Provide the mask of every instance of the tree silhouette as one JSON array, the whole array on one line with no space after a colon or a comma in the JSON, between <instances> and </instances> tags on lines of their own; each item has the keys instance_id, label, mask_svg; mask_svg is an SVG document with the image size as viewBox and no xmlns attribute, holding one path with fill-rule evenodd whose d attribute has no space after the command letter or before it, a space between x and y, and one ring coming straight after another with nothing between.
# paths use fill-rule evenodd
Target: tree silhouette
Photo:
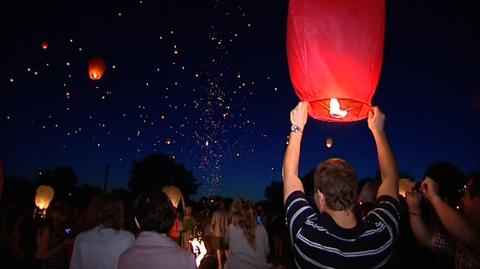
<instances>
[{"instance_id":1,"label":"tree silhouette","mask_svg":"<svg viewBox=\"0 0 480 269\"><path fill-rule=\"evenodd\" d=\"M78 181L77 177L74 171L71 167L67 166L60 166L52 170L42 170L36 175L35 180L38 185L48 185L53 187L55 192L54 199L57 201L64 202L68 200L73 190L75 185Z\"/></svg>"},{"instance_id":2,"label":"tree silhouette","mask_svg":"<svg viewBox=\"0 0 480 269\"><path fill-rule=\"evenodd\" d=\"M271 183L266 187L265 192L265 196L270 204L275 207L279 207L279 208L283 209L283 183L280 181L271 181Z\"/></svg>"},{"instance_id":3,"label":"tree silhouette","mask_svg":"<svg viewBox=\"0 0 480 269\"><path fill-rule=\"evenodd\" d=\"M163 154L154 154L145 157L142 161L133 161L130 179L128 183L129 188L136 194L146 191L158 191L165 186L170 185L179 187L185 198L196 193L198 185L191 172L186 169L182 164L178 164L171 158Z\"/></svg>"}]
</instances>

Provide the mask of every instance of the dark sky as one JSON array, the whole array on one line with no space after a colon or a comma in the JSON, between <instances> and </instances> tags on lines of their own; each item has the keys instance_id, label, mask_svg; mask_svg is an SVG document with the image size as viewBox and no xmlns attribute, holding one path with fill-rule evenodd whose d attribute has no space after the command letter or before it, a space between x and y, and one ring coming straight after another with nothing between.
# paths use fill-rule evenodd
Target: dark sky
<instances>
[{"instance_id":1,"label":"dark sky","mask_svg":"<svg viewBox=\"0 0 480 269\"><path fill-rule=\"evenodd\" d=\"M105 166L110 165L110 188L126 187L132 162L155 152L168 154L187 167L202 184L199 196L211 189L225 196L246 196L255 200L262 200L265 187L273 180L279 180L286 138L289 133L289 111L298 101L290 82L285 48L287 1L270 0L252 1L137 0L133 1L3 1L0 8L2 38L1 49L0 114L2 154L6 174L32 178L39 169L52 169L60 165L71 165L82 183L101 185ZM479 168L480 130L480 49L478 19L473 4L457 1L387 1L387 19L384 62L380 82L373 100L387 115L387 132L401 170L420 179L427 167L437 161L449 160L467 173ZM374 176L378 169L374 145L365 121L345 124L325 123L310 119L305 132L300 172L304 175L323 159L333 156L344 157L356 167L360 178ZM99 82L88 79L88 59L101 56L107 63L106 73ZM334 137L334 147L328 150L324 144L327 137ZM48 50L41 49L42 41L48 41Z\"/></svg>"}]
</instances>

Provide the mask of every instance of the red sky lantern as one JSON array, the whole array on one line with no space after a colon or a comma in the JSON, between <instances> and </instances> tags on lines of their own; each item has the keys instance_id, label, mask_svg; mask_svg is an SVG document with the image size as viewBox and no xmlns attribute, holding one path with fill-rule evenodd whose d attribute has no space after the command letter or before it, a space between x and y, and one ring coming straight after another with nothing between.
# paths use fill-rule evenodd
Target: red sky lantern
<instances>
[{"instance_id":1,"label":"red sky lantern","mask_svg":"<svg viewBox=\"0 0 480 269\"><path fill-rule=\"evenodd\" d=\"M49 41L44 41L41 43L41 47L43 50L47 50L49 45L48 42Z\"/></svg>"},{"instance_id":2,"label":"red sky lantern","mask_svg":"<svg viewBox=\"0 0 480 269\"><path fill-rule=\"evenodd\" d=\"M95 80L100 80L103 76L106 69L106 64L104 60L100 58L92 58L88 61L89 71L89 75L90 79Z\"/></svg>"},{"instance_id":3,"label":"red sky lantern","mask_svg":"<svg viewBox=\"0 0 480 269\"><path fill-rule=\"evenodd\" d=\"M366 118L371 107L371 101L379 80L383 57L385 22L385 0L290 0L289 6L287 28L287 53L291 79L295 90L300 99L310 103L309 115L318 120L334 122L347 122L356 121Z\"/></svg>"}]
</instances>

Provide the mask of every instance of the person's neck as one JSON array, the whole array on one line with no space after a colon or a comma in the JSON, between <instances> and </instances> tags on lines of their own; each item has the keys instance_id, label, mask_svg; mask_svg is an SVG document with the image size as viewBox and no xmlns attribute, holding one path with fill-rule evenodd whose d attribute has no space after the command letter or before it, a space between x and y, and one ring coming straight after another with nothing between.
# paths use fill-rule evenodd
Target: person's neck
<instances>
[{"instance_id":1,"label":"person's neck","mask_svg":"<svg viewBox=\"0 0 480 269\"><path fill-rule=\"evenodd\" d=\"M325 212L327 213L333 218L337 225L345 229L348 229L353 228L357 225L357 221L355 216L353 212L353 210L338 210L326 209Z\"/></svg>"}]
</instances>

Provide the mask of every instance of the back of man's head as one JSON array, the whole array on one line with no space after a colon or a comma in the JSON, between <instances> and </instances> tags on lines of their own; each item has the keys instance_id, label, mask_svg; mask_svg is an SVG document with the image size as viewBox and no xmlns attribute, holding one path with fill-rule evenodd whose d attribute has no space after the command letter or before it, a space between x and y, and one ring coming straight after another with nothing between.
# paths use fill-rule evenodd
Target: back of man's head
<instances>
[{"instance_id":1,"label":"back of man's head","mask_svg":"<svg viewBox=\"0 0 480 269\"><path fill-rule=\"evenodd\" d=\"M137 198L134 204L134 212L137 225L143 231L152 231L160 233L168 233L174 224L175 218L175 213L169 198L162 192L151 192L149 193L144 193Z\"/></svg>"},{"instance_id":2,"label":"back of man's head","mask_svg":"<svg viewBox=\"0 0 480 269\"><path fill-rule=\"evenodd\" d=\"M319 164L314 175L314 183L315 193L318 189L325 197L326 205L333 210L349 210L353 208L357 202L358 197L357 186L357 178L356 173L352 166L342 159L336 158L331 158Z\"/></svg>"}]
</instances>

